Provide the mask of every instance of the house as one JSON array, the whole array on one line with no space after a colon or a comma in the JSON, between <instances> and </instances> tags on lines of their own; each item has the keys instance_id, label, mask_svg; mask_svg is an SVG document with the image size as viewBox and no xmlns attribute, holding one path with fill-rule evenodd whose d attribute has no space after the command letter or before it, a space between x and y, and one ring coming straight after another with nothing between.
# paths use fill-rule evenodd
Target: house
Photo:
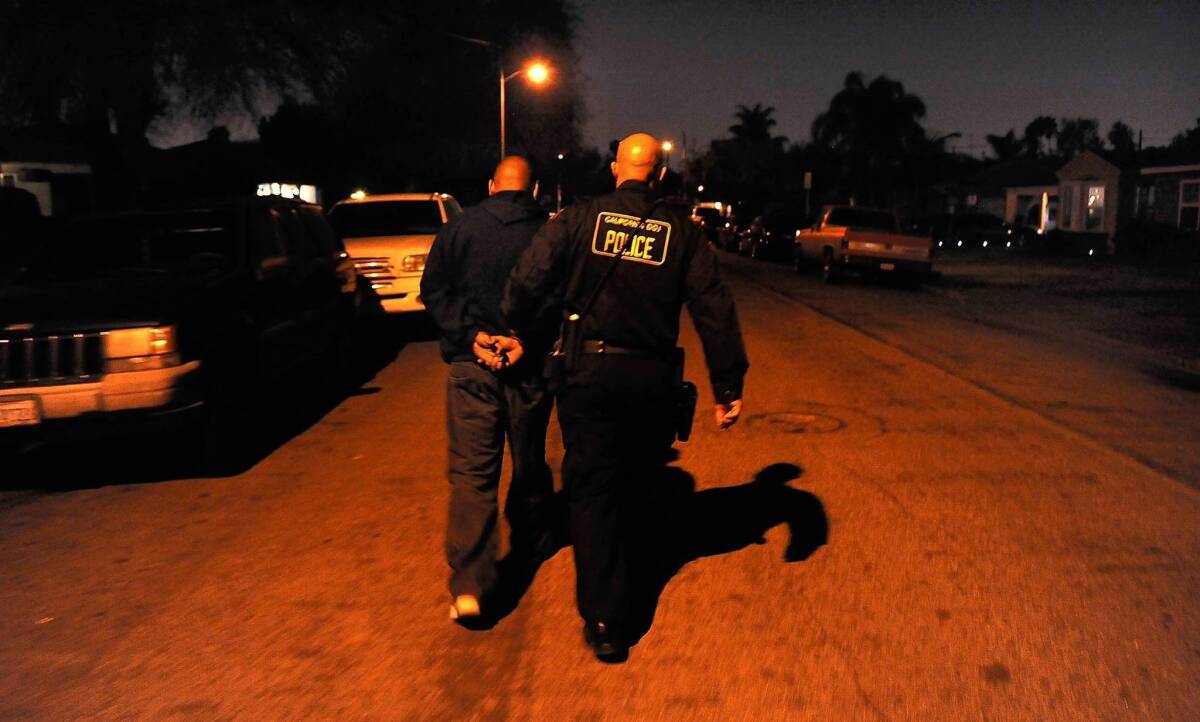
<instances>
[{"instance_id":1,"label":"house","mask_svg":"<svg viewBox=\"0 0 1200 722\"><path fill-rule=\"evenodd\" d=\"M90 211L93 206L92 166L82 159L82 154L60 145L34 142L0 142L0 186L21 189L33 194L43 215L50 216L74 215Z\"/></svg>"},{"instance_id":2,"label":"house","mask_svg":"<svg viewBox=\"0 0 1200 722\"><path fill-rule=\"evenodd\" d=\"M1144 218L1186 232L1200 232L1200 162L1176 163L1146 166L1139 169L1134 198L1133 217Z\"/></svg>"},{"instance_id":3,"label":"house","mask_svg":"<svg viewBox=\"0 0 1200 722\"><path fill-rule=\"evenodd\" d=\"M1054 228L1058 209L1058 180L1055 174L1034 160L1019 158L1001 162L960 179L952 188L956 199L955 210L959 212L966 210L990 213L1018 226L1036 228L1039 233Z\"/></svg>"},{"instance_id":4,"label":"house","mask_svg":"<svg viewBox=\"0 0 1200 722\"><path fill-rule=\"evenodd\" d=\"M1147 245L1148 222L1157 227L1153 234L1156 249L1177 255L1182 250L1186 256L1196 256L1200 250L1200 154L1178 152L1168 148L1155 148L1139 153L1136 159L1122 167L1092 151L1085 151L1058 170L1060 206L1059 225L1071 246L1115 252L1121 238L1129 239L1141 254L1152 252Z\"/></svg>"},{"instance_id":5,"label":"house","mask_svg":"<svg viewBox=\"0 0 1200 722\"><path fill-rule=\"evenodd\" d=\"M1059 203L1058 226L1073 246L1110 253L1116 250L1113 241L1117 231L1132 214L1132 179L1136 173L1126 172L1097 153L1089 150L1080 154L1060 168L1056 174L1059 180Z\"/></svg>"}]
</instances>

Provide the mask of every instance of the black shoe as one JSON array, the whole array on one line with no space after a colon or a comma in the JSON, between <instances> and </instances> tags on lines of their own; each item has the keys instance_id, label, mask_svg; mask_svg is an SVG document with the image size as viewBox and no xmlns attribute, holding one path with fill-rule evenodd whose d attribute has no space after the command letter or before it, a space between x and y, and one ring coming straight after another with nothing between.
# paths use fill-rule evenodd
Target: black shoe
<instances>
[{"instance_id":1,"label":"black shoe","mask_svg":"<svg viewBox=\"0 0 1200 722\"><path fill-rule=\"evenodd\" d=\"M603 622L584 624L584 636L585 642L592 650L598 660L602 662L612 664L621 663L627 660L629 647L627 643L609 630Z\"/></svg>"}]
</instances>

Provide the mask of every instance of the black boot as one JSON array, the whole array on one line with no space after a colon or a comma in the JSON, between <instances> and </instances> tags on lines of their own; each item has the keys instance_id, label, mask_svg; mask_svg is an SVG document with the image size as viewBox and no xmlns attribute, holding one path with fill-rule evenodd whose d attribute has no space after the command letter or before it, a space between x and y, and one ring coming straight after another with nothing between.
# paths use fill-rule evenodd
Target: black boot
<instances>
[{"instance_id":1,"label":"black boot","mask_svg":"<svg viewBox=\"0 0 1200 722\"><path fill-rule=\"evenodd\" d=\"M593 651L599 661L612 664L621 663L627 660L629 647L625 641L611 630L602 622L584 624L584 636L585 642Z\"/></svg>"}]
</instances>

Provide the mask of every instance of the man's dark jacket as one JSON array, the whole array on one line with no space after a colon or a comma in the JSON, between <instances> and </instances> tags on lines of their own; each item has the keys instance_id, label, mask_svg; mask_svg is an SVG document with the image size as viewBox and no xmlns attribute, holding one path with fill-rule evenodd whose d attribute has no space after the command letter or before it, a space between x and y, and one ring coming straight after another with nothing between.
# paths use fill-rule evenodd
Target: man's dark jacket
<instances>
[{"instance_id":1,"label":"man's dark jacket","mask_svg":"<svg viewBox=\"0 0 1200 722\"><path fill-rule=\"evenodd\" d=\"M423 302L442 332L441 351L445 362L474 360L472 345L477 332L508 334L509 328L500 310L500 303L506 279L518 258L529 245L533 236L546 221L547 215L526 192L504 191L491 196L445 225L437 235L430 251L420 285Z\"/></svg>"},{"instance_id":2,"label":"man's dark jacket","mask_svg":"<svg viewBox=\"0 0 1200 722\"><path fill-rule=\"evenodd\" d=\"M627 181L616 191L570 207L540 230L514 269L505 292L504 309L507 319L518 331L544 317L547 307L565 312L579 311L613 262L615 235L625 234L631 244L581 323L583 338L605 341L609 345L666 354L677 345L681 308L686 304L702 342L715 399L723 404L741 397L748 363L731 293L720 279L716 257L689 217L688 209L670 202L656 202L646 183ZM650 221L637 231L637 222L648 217Z\"/></svg>"}]
</instances>

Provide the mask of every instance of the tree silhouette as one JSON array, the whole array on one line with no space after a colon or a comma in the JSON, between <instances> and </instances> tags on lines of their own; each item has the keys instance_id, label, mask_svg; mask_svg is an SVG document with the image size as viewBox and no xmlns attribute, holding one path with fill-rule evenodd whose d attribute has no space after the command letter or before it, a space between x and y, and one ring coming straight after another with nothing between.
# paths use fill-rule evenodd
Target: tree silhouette
<instances>
[{"instance_id":1,"label":"tree silhouette","mask_svg":"<svg viewBox=\"0 0 1200 722\"><path fill-rule=\"evenodd\" d=\"M108 138L113 127L127 140L140 143L153 121L169 111L184 111L210 120L227 112L250 111L254 116L288 98L323 107L365 144L415 144L392 155L429 158L432 164L461 166L469 153L494 163L497 129L497 73L501 65L510 70L535 53L547 58L554 69L553 82L537 92L537 102L521 102L527 84L510 83L510 144L548 156L577 146L582 106L573 42L576 17L567 0L526 0L502 3L495 0L407 0L401 3L379 0L339 3L305 0L151 0L114 4L94 0L0 1L0 124L16 127L83 126L90 138ZM454 40L450 34L484 38L486 47ZM392 162L399 174L409 169Z\"/></svg>"},{"instance_id":2,"label":"tree silhouette","mask_svg":"<svg viewBox=\"0 0 1200 722\"><path fill-rule=\"evenodd\" d=\"M1025 142L1017 138L1013 129L1010 129L1006 134L1002 135L990 134L986 135L986 140L989 144L997 160L1010 160L1019 157L1022 153L1026 146Z\"/></svg>"},{"instance_id":3,"label":"tree silhouette","mask_svg":"<svg viewBox=\"0 0 1200 722\"><path fill-rule=\"evenodd\" d=\"M770 106L765 107L760 103L756 103L752 108L739 103L735 112L737 122L728 129L735 139L751 141L762 141L773 140L770 130L778 123L772 116L776 109ZM774 140L782 141L786 138L780 137Z\"/></svg>"},{"instance_id":4,"label":"tree silhouette","mask_svg":"<svg viewBox=\"0 0 1200 722\"><path fill-rule=\"evenodd\" d=\"M1023 140L1027 157L1035 159L1051 155L1050 144L1056 137L1058 133L1058 124L1056 119L1050 116L1039 115L1025 126Z\"/></svg>"},{"instance_id":5,"label":"tree silhouette","mask_svg":"<svg viewBox=\"0 0 1200 722\"><path fill-rule=\"evenodd\" d=\"M1112 125L1107 135L1108 144L1118 159L1124 161L1131 160L1137 151L1137 143L1133 129L1122 121L1116 121Z\"/></svg>"},{"instance_id":6,"label":"tree silhouette","mask_svg":"<svg viewBox=\"0 0 1200 722\"><path fill-rule=\"evenodd\" d=\"M1103 145L1099 132L1099 125L1097 119L1085 118L1065 118L1060 121L1057 143L1059 152L1067 161L1087 150L1097 151L1102 149Z\"/></svg>"},{"instance_id":7,"label":"tree silhouette","mask_svg":"<svg viewBox=\"0 0 1200 722\"><path fill-rule=\"evenodd\" d=\"M1194 127L1181 132L1173 137L1170 143L1170 147L1174 149L1183 150L1200 151L1200 118L1196 118L1196 123Z\"/></svg>"},{"instance_id":8,"label":"tree silhouette","mask_svg":"<svg viewBox=\"0 0 1200 722\"><path fill-rule=\"evenodd\" d=\"M867 194L877 203L883 203L901 172L900 166L927 142L925 132L920 122L926 111L925 103L917 96L907 92L902 83L882 75L865 85L861 72L851 72L845 78L842 89L833 97L828 108L813 121L812 134L814 141L842 154L846 160L843 170L844 180L855 194Z\"/></svg>"}]
</instances>

